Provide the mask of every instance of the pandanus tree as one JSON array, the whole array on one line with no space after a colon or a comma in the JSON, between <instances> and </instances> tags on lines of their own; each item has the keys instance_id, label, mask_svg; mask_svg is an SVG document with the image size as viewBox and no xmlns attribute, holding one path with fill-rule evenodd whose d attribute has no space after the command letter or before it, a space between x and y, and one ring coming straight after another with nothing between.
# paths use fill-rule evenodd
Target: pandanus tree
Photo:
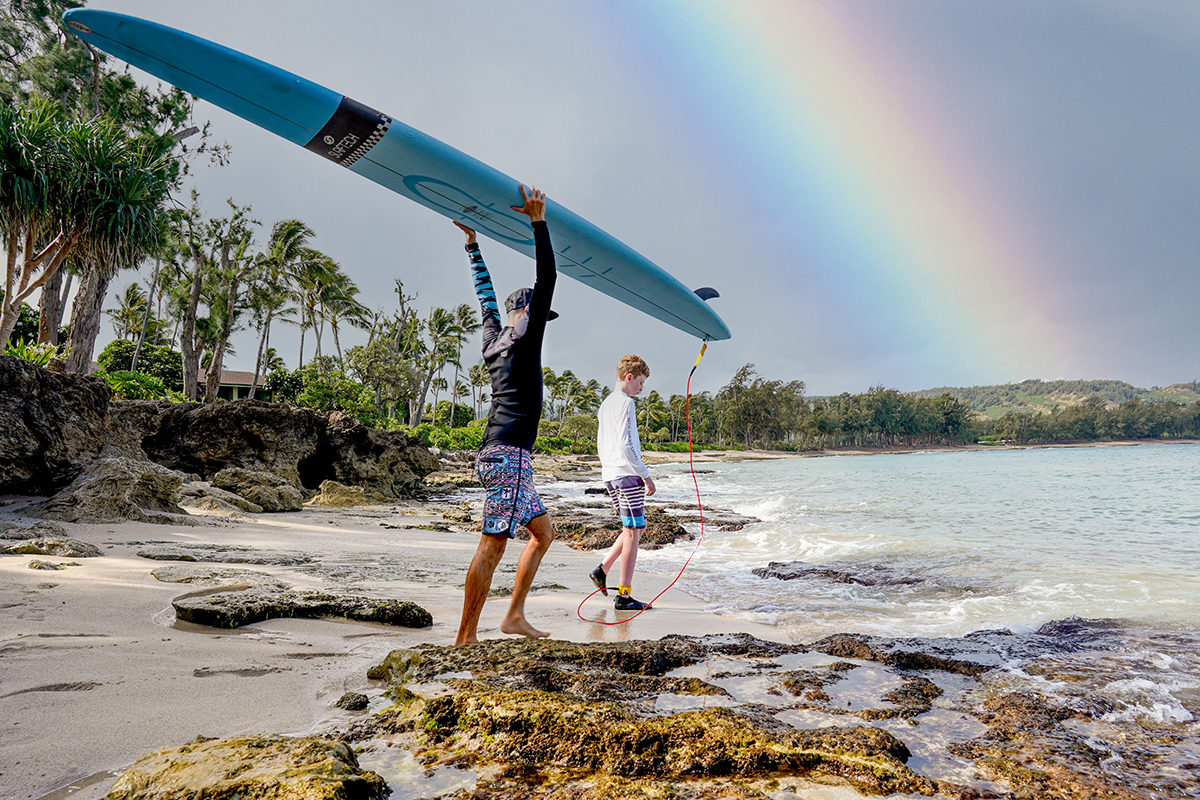
<instances>
[{"instance_id":1,"label":"pandanus tree","mask_svg":"<svg viewBox=\"0 0 1200 800\"><path fill-rule=\"evenodd\" d=\"M193 99L185 92L170 86L153 89L140 86L125 69L110 69L108 56L84 43L62 23L63 11L84 5L84 0L16 0L0 3L0 104L8 111L39 102L53 109L54 114L85 128L94 127L101 116L151 153L175 153L165 166L172 182L187 171L187 157L205 152L217 163L224 163L229 145L213 145L207 142L207 124L197 147L189 148L182 140L200 131L190 124ZM70 253L58 269L35 269L33 279L39 281L39 342L57 344L64 310L74 280L82 279L88 282L75 296L87 299L72 311L80 316L72 322L72 328L86 336L76 341L78 364L87 365L79 343L84 342L89 355L98 329L103 292L107 287L106 275L127 265L100 262L98 272L92 269L98 262L81 258L78 253ZM37 248L54 241L58 231L39 232Z\"/></svg>"},{"instance_id":2,"label":"pandanus tree","mask_svg":"<svg viewBox=\"0 0 1200 800\"><path fill-rule=\"evenodd\" d=\"M104 118L64 122L59 112L47 104L33 103L25 106L0 106L0 231L6 238L5 296L0 308L0 349L6 345L20 312L20 303L40 288L72 257L84 268L84 279L73 310L69 369L82 372L89 365L108 282L119 268L132 267L157 247L162 237L173 165L163 141L152 137L131 138Z\"/></svg>"}]
</instances>

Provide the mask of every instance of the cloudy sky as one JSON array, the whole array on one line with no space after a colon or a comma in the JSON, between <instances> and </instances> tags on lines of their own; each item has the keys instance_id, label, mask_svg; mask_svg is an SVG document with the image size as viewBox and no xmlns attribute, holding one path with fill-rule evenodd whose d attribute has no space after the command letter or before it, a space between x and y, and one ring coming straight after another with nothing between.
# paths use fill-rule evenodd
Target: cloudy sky
<instances>
[{"instance_id":1,"label":"cloudy sky","mask_svg":"<svg viewBox=\"0 0 1200 800\"><path fill-rule=\"evenodd\" d=\"M878 384L909 391L937 386L991 384L1034 378L1122 379L1144 387L1200 379L1200 101L1200 5L1189 0L987 1L630 0L626 2L324 2L93 0L89 7L140 16L232 47L355 98L530 184L633 247L691 287L715 286L723 296L711 302L734 335L709 347L692 389L718 390L739 366L753 362L764 377L806 381L810 395L860 392ZM300 218L317 231L316 246L342 263L372 308L394 308L393 281L399 277L422 309L474 301L459 232L444 218L202 101L196 115L232 146L232 163L220 169L196 163L193 182L208 214L221 215L226 197L252 206L267 235L276 218ZM610 385L615 361L626 352L640 353L652 366L650 389L681 394L700 341L570 280L560 282L543 362ZM484 250L501 293L531 282L532 261L485 240ZM253 370L254 337L242 333L226 368ZM274 338L289 367L296 367L298 337L292 329ZM364 341L347 333L343 347Z\"/></svg>"}]
</instances>

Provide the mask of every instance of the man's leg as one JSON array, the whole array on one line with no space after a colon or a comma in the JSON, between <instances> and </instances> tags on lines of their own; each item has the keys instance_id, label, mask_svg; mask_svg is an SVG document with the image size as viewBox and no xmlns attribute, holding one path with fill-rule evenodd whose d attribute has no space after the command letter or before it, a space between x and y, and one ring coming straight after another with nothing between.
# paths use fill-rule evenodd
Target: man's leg
<instances>
[{"instance_id":1,"label":"man's leg","mask_svg":"<svg viewBox=\"0 0 1200 800\"><path fill-rule=\"evenodd\" d=\"M502 633L517 634L535 638L549 637L548 633L538 630L529 624L524 615L524 603L543 556L554 539L555 534L549 514L542 514L529 521L526 527L530 535L530 540L522 552L519 560L510 607L501 625Z\"/></svg>"},{"instance_id":2,"label":"man's leg","mask_svg":"<svg viewBox=\"0 0 1200 800\"><path fill-rule=\"evenodd\" d=\"M455 645L474 644L477 640L477 624L489 591L493 574L505 551L508 539L505 535L481 535L481 540L468 571L465 583L463 613Z\"/></svg>"}]
</instances>

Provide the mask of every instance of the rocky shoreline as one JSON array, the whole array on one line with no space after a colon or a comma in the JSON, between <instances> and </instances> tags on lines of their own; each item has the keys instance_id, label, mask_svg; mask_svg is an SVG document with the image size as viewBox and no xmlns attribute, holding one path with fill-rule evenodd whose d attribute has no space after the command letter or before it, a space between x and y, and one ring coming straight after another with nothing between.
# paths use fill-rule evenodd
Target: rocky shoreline
<instances>
[{"instance_id":1,"label":"rocky shoreline","mask_svg":"<svg viewBox=\"0 0 1200 800\"><path fill-rule=\"evenodd\" d=\"M1028 637L997 630L955 639L900 639L839 635L805 646L763 641L747 635L669 636L655 642L608 644L490 641L466 650L429 646L393 652L370 674L387 682L395 704L340 731L349 742L367 742L359 758L368 765L381 748L408 746L431 773L447 767L477 773L473 796L504 798L547 796L537 786L571 797L707 797L801 797L814 788L841 784L860 793L961 798L1138 798L1195 796L1194 763L1164 764L1164 731L1146 731L1113 744L1097 736L1104 710L1083 703L1064 705L1028 689L1003 690L994 677L1018 649L1024 658L1046 663L1104 637L1111 624L1099 621L1052 622Z\"/></svg>"}]
</instances>

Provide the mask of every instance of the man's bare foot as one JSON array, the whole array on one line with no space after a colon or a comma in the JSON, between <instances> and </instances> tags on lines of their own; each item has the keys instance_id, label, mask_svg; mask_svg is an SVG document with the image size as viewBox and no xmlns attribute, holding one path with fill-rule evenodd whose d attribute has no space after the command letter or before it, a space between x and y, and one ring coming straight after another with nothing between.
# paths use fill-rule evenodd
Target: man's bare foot
<instances>
[{"instance_id":1,"label":"man's bare foot","mask_svg":"<svg viewBox=\"0 0 1200 800\"><path fill-rule=\"evenodd\" d=\"M548 638L550 634L537 629L531 626L523 617L512 619L505 619L500 626L502 632L506 634L521 635L532 638Z\"/></svg>"},{"instance_id":2,"label":"man's bare foot","mask_svg":"<svg viewBox=\"0 0 1200 800\"><path fill-rule=\"evenodd\" d=\"M477 643L478 641L477 636L472 636L468 637L461 637L455 642L455 646L463 646Z\"/></svg>"}]
</instances>

